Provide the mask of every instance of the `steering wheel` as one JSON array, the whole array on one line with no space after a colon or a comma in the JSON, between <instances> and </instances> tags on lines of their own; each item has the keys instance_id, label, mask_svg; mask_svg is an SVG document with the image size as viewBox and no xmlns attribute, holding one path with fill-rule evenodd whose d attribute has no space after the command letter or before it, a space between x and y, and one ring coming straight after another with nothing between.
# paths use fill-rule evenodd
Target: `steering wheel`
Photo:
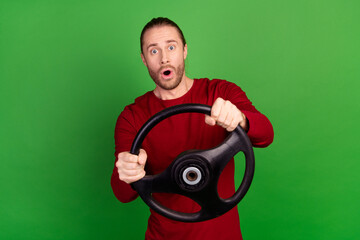
<instances>
[{"instance_id":1,"label":"steering wheel","mask_svg":"<svg viewBox=\"0 0 360 240\"><path fill-rule=\"evenodd\" d=\"M170 219L185 222L198 222L208 220L219 216L225 213L237 205L245 195L249 188L253 178L255 165L254 156L252 145L247 135L242 128L238 125L235 130L230 133L223 143L211 149L205 150L189 150L182 153L161 173L156 175L147 175L141 179L131 184L146 204L156 212ZM244 153L246 161L244 176L239 187L232 197L225 199L220 198L217 191L217 182L224 168L234 155L241 151ZM151 117L140 129L133 142L130 153L138 155L142 143L145 137L154 126L163 120L169 117L177 114L194 112L211 115L211 107L206 105L198 104L183 104L172 107L163 110ZM180 194L193 200L199 204L201 208L200 212L192 213L183 213L168 208L162 205L152 197L152 193L160 193L158 192Z\"/></svg>"}]
</instances>

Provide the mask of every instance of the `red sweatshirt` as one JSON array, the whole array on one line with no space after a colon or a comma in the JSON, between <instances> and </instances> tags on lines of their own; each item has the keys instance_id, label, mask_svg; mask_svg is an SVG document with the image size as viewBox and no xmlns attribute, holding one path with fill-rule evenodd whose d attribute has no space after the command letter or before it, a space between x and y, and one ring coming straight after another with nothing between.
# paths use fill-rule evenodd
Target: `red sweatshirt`
<instances>
[{"instance_id":1,"label":"red sweatshirt","mask_svg":"<svg viewBox=\"0 0 360 240\"><path fill-rule=\"evenodd\" d=\"M194 79L193 85L187 93L180 98L169 100L161 100L151 91L137 98L133 104L126 106L117 121L115 131L115 152L116 160L119 153L125 151L129 151L136 134L141 127L151 116L164 109L178 104L193 103L206 104L212 106L215 100L220 97L233 103L245 114L249 122L248 135L254 147L267 147L273 140L273 129L269 120L254 107L240 87L224 80ZM218 126L210 126L205 123L205 115L197 113L185 113L170 117L161 122L152 129L146 137L142 146L148 156L145 170L148 175L153 175L162 172L181 152L191 149L208 149L214 147L222 142L228 134L226 130ZM148 228L145 235L146 239L196 240L205 239L209 240L242 239L237 206L224 215L207 221L195 223L186 223L170 220L158 214L150 209L151 213L148 223ZM174 210L187 213L199 211L199 206L193 201L183 196L173 194L155 193L154 198L161 204ZM228 163L219 179L218 188L220 197L225 198L231 197L235 191L234 180L234 160ZM114 167L111 184L115 196L122 202L129 202L137 198L137 194L129 185L119 179L117 168Z\"/></svg>"}]
</instances>

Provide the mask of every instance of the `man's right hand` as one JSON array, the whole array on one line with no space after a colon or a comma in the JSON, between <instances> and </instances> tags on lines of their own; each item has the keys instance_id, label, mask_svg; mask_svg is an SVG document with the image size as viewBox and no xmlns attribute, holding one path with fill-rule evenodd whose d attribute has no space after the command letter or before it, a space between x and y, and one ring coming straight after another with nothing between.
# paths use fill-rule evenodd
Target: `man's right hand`
<instances>
[{"instance_id":1,"label":"man's right hand","mask_svg":"<svg viewBox=\"0 0 360 240\"><path fill-rule=\"evenodd\" d=\"M118 159L116 163L116 167L117 167L120 180L121 180L129 184L138 180L144 177L146 173L144 169L147 158L147 155L144 149L140 149L139 155L135 155L131 154L128 152L122 152L118 154Z\"/></svg>"}]
</instances>

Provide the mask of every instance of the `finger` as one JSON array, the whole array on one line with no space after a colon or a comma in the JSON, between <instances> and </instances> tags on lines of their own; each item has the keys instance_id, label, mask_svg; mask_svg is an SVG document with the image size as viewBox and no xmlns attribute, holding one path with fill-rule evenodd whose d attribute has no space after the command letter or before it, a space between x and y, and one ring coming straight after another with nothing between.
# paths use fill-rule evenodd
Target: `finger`
<instances>
[{"instance_id":1,"label":"finger","mask_svg":"<svg viewBox=\"0 0 360 240\"><path fill-rule=\"evenodd\" d=\"M233 105L232 105L227 113L227 115L225 119L223 124L224 126L224 128L228 128L233 122L235 120L236 122L236 113L235 109L236 110Z\"/></svg>"},{"instance_id":2,"label":"finger","mask_svg":"<svg viewBox=\"0 0 360 240\"><path fill-rule=\"evenodd\" d=\"M142 167L140 166L142 165L137 164L137 167L129 169L125 168L122 168L118 169L119 176L122 176L124 178L135 176L136 176L144 172L144 168Z\"/></svg>"},{"instance_id":3,"label":"finger","mask_svg":"<svg viewBox=\"0 0 360 240\"><path fill-rule=\"evenodd\" d=\"M233 120L226 129L226 130L230 132L234 130L238 125L238 122L236 118L233 119Z\"/></svg>"},{"instance_id":4,"label":"finger","mask_svg":"<svg viewBox=\"0 0 360 240\"><path fill-rule=\"evenodd\" d=\"M221 111L222 105L223 107L224 100L221 98L217 98L214 103L211 109L211 117L215 119L216 121Z\"/></svg>"},{"instance_id":5,"label":"finger","mask_svg":"<svg viewBox=\"0 0 360 240\"><path fill-rule=\"evenodd\" d=\"M143 170L142 172L135 176L129 178L129 182L131 183L139 180L143 178L146 174L145 170L144 172Z\"/></svg>"},{"instance_id":6,"label":"finger","mask_svg":"<svg viewBox=\"0 0 360 240\"><path fill-rule=\"evenodd\" d=\"M240 111L241 117L240 123L239 123L242 128L247 131L248 127L247 123L248 124L246 116L241 112Z\"/></svg>"},{"instance_id":7,"label":"finger","mask_svg":"<svg viewBox=\"0 0 360 240\"><path fill-rule=\"evenodd\" d=\"M143 167L143 166L137 163L132 163L132 162L130 163L126 162L124 163L119 167L122 169L127 170L131 170L142 169Z\"/></svg>"},{"instance_id":8,"label":"finger","mask_svg":"<svg viewBox=\"0 0 360 240\"><path fill-rule=\"evenodd\" d=\"M211 126L214 126L216 124L216 120L213 118L207 115L205 117L205 123L206 123Z\"/></svg>"},{"instance_id":9,"label":"finger","mask_svg":"<svg viewBox=\"0 0 360 240\"><path fill-rule=\"evenodd\" d=\"M138 162L139 164L144 166L146 162L147 158L147 154L145 150L144 149L140 149L140 151L138 157Z\"/></svg>"},{"instance_id":10,"label":"finger","mask_svg":"<svg viewBox=\"0 0 360 240\"><path fill-rule=\"evenodd\" d=\"M126 154L122 160L124 161L122 162L134 163L138 163L138 155L136 155L128 153L129 154Z\"/></svg>"},{"instance_id":11,"label":"finger","mask_svg":"<svg viewBox=\"0 0 360 240\"><path fill-rule=\"evenodd\" d=\"M223 105L220 111L220 113L217 119L217 122L223 125L225 125L225 121L228 116L231 115L231 111L232 105L230 101L224 101Z\"/></svg>"},{"instance_id":12,"label":"finger","mask_svg":"<svg viewBox=\"0 0 360 240\"><path fill-rule=\"evenodd\" d=\"M239 110L236 107L236 113L232 122L227 130L230 131L228 130L233 131L240 123L240 125L243 129L246 125L246 118L244 114Z\"/></svg>"},{"instance_id":13,"label":"finger","mask_svg":"<svg viewBox=\"0 0 360 240\"><path fill-rule=\"evenodd\" d=\"M137 162L137 155L130 154L129 152L122 152L118 154L118 162Z\"/></svg>"},{"instance_id":14,"label":"finger","mask_svg":"<svg viewBox=\"0 0 360 240\"><path fill-rule=\"evenodd\" d=\"M117 160L115 164L116 167L119 168L121 164L121 161L119 160Z\"/></svg>"},{"instance_id":15,"label":"finger","mask_svg":"<svg viewBox=\"0 0 360 240\"><path fill-rule=\"evenodd\" d=\"M120 170L125 169L129 170L134 169L140 169L145 167L137 162L137 157L136 155L128 155L125 157L120 156L120 157L116 163L117 164L115 164L119 171ZM136 161L134 161L134 157L135 159Z\"/></svg>"},{"instance_id":16,"label":"finger","mask_svg":"<svg viewBox=\"0 0 360 240\"><path fill-rule=\"evenodd\" d=\"M135 175L131 176L123 175L124 176L119 175L120 180L121 180L129 184L139 180L145 176L146 174L146 172L144 171L141 172Z\"/></svg>"},{"instance_id":17,"label":"finger","mask_svg":"<svg viewBox=\"0 0 360 240\"><path fill-rule=\"evenodd\" d=\"M142 168L140 169L121 169L121 172L120 170L118 171L120 176L125 176L127 177L136 176L143 172L145 170Z\"/></svg>"},{"instance_id":18,"label":"finger","mask_svg":"<svg viewBox=\"0 0 360 240\"><path fill-rule=\"evenodd\" d=\"M123 152L118 154L118 158L115 165L117 168L122 167L123 164L127 162L128 162L130 161L126 159L129 157L129 153L127 152ZM131 160L130 162L132 162Z\"/></svg>"}]
</instances>

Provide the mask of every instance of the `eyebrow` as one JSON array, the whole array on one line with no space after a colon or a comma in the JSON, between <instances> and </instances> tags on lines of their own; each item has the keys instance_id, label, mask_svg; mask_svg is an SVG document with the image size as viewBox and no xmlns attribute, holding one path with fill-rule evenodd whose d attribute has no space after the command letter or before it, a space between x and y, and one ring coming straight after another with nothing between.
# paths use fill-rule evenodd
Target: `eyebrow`
<instances>
[{"instance_id":1,"label":"eyebrow","mask_svg":"<svg viewBox=\"0 0 360 240\"><path fill-rule=\"evenodd\" d=\"M151 47L159 45L156 43L151 43L153 44L149 44L147 48L148 49ZM177 41L175 40L167 40L166 43L170 43L174 42L177 43Z\"/></svg>"}]
</instances>

